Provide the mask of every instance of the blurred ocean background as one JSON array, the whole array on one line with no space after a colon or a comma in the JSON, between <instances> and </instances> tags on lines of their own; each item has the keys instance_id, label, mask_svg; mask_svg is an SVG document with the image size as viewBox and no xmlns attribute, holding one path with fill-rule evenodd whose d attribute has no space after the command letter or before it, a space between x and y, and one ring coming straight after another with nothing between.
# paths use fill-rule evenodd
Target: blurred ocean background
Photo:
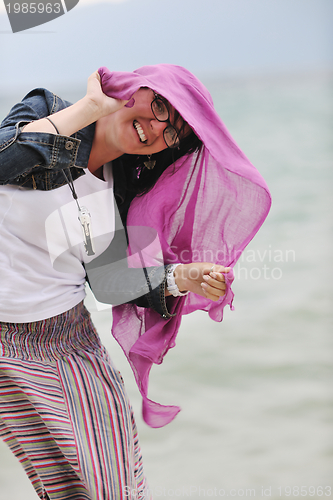
<instances>
[{"instance_id":1,"label":"blurred ocean background","mask_svg":"<svg viewBox=\"0 0 333 500\"><path fill-rule=\"evenodd\" d=\"M219 114L240 146L266 179L272 193L273 205L268 219L241 258L236 268L234 312L227 310L223 323L214 323L202 312L184 318L175 348L168 353L162 365L151 370L150 397L162 403L180 405L182 410L173 423L162 429L150 429L142 421L140 396L124 356L110 334L111 310L97 311L91 298L87 300L99 332L124 377L137 419L147 478L155 498L189 497L262 498L266 496L275 499L299 496L310 498L333 497L333 451L332 410L332 281L332 202L333 114L332 73L317 71L216 78L204 80L212 95ZM36 498L28 480L5 446L0 443L0 500L22 499L31 500ZM20 96L2 93L0 103L1 119ZM62 88L62 96L72 101L82 97L76 88Z\"/></svg>"}]
</instances>

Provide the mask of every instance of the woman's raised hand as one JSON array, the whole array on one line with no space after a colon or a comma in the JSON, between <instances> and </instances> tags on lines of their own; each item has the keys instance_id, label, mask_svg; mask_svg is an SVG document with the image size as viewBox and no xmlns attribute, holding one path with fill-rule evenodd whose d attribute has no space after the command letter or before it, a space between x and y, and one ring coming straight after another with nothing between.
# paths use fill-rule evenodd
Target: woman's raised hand
<instances>
[{"instance_id":1,"label":"woman's raised hand","mask_svg":"<svg viewBox=\"0 0 333 500\"><path fill-rule=\"evenodd\" d=\"M205 297L213 301L217 301L220 297L225 295L226 286L225 281L225 276L221 273L227 273L231 270L221 265L205 262L207 263L198 263L182 264L176 267L174 272L175 276L175 281L179 289L182 291L188 290L197 294Z\"/></svg>"},{"instance_id":2,"label":"woman's raised hand","mask_svg":"<svg viewBox=\"0 0 333 500\"><path fill-rule=\"evenodd\" d=\"M101 79L97 70L88 78L87 87L87 91L86 95L84 99L88 105L92 107L92 111L94 112L95 120L102 117L115 112L122 108L128 101L126 100L117 99L110 97L103 93L101 85Z\"/></svg>"},{"instance_id":3,"label":"woman's raised hand","mask_svg":"<svg viewBox=\"0 0 333 500\"><path fill-rule=\"evenodd\" d=\"M101 79L97 70L88 78L87 91L85 97L81 99L74 104L56 113L52 114L52 119L53 125L45 118L31 122L24 127L24 132L45 132L55 134L57 129L61 135L70 136L79 130L87 126L101 118L117 111L129 101L116 99L106 96L103 92L101 86Z\"/></svg>"}]
</instances>

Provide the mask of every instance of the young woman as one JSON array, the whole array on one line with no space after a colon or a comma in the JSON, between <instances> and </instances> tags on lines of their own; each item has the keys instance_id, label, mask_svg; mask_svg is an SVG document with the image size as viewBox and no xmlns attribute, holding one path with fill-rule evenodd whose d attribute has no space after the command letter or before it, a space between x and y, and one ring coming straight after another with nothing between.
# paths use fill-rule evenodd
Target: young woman
<instances>
[{"instance_id":1,"label":"young woman","mask_svg":"<svg viewBox=\"0 0 333 500\"><path fill-rule=\"evenodd\" d=\"M232 140L215 112L208 92L194 76L183 68L165 65L142 68L133 73L111 73L103 67L89 78L87 95L73 106L44 89L36 89L15 106L3 122L0 131L0 230L2 245L0 253L0 432L24 467L41 499L120 499L135 495L139 498L148 497L134 420L121 377L102 346L83 303L87 278L97 299L114 305L113 334L123 348L134 371L143 400L143 417L149 425L157 427L168 423L179 411L178 407L158 405L147 398L148 376L152 363L160 363L169 348L173 346L182 315L197 309L207 310L213 319L221 321L223 306L232 304L232 270L228 266L233 265L242 250L261 225L269 209L269 194L263 180Z\"/></svg>"}]
</instances>

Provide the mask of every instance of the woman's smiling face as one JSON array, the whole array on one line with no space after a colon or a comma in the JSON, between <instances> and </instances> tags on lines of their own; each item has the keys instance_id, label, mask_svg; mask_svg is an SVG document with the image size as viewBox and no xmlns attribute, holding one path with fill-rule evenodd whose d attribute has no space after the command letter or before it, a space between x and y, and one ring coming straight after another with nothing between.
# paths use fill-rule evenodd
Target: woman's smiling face
<instances>
[{"instance_id":1,"label":"woman's smiling face","mask_svg":"<svg viewBox=\"0 0 333 500\"><path fill-rule=\"evenodd\" d=\"M103 125L103 131L105 146L108 148L119 151L119 156L125 153L129 154L148 155L159 152L167 148L163 135L163 132L170 123L158 121L155 117L151 108L151 104L155 97L154 92L148 88L140 88L133 96L135 102L132 108L124 107L115 113L107 116L99 120L99 125ZM173 107L167 103L171 123L178 131L184 122L180 116L176 123L172 123L175 111Z\"/></svg>"}]
</instances>

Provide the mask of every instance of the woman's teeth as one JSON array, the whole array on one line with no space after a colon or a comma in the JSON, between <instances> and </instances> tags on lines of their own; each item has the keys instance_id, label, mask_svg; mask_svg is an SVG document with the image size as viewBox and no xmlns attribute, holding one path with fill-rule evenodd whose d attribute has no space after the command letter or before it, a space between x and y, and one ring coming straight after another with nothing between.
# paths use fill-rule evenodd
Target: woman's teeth
<instances>
[{"instance_id":1,"label":"woman's teeth","mask_svg":"<svg viewBox=\"0 0 333 500\"><path fill-rule=\"evenodd\" d=\"M138 121L134 120L133 124L139 136L141 142L146 142L147 140L147 139L141 126Z\"/></svg>"}]
</instances>

